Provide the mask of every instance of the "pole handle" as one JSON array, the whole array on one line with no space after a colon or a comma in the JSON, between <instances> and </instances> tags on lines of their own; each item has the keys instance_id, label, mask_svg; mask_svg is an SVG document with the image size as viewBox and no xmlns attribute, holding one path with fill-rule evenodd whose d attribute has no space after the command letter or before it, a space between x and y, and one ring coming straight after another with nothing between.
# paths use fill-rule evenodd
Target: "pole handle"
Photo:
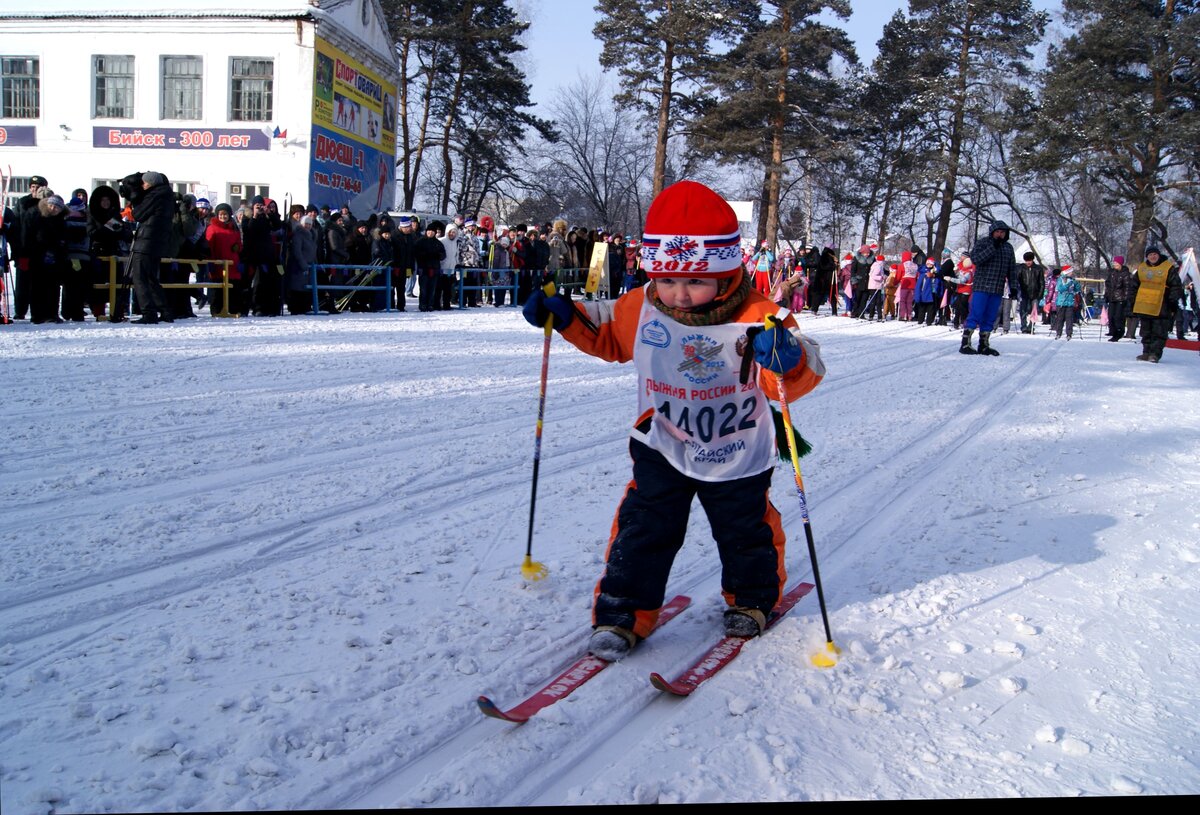
<instances>
[{"instance_id":1,"label":"pole handle","mask_svg":"<svg viewBox=\"0 0 1200 815\"><path fill-rule=\"evenodd\" d=\"M542 290L547 297L552 297L556 295L557 289L552 275L547 275L543 286ZM554 314L549 314L544 325L545 336L548 338L552 335Z\"/></svg>"}]
</instances>

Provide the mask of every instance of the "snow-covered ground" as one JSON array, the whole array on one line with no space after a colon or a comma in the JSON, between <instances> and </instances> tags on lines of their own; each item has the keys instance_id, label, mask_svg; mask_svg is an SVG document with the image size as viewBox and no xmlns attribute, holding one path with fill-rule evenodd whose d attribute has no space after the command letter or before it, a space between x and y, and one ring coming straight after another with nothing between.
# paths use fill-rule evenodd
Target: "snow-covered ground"
<instances>
[{"instance_id":1,"label":"snow-covered ground","mask_svg":"<svg viewBox=\"0 0 1200 815\"><path fill-rule=\"evenodd\" d=\"M3 813L158 811L1200 793L1200 740L1196 714L1200 604L1200 358L1170 349L1159 366L1135 361L1140 345L1044 336L996 335L997 359L958 355L958 335L943 329L804 316L801 327L821 342L830 374L793 412L815 451L801 462L840 665L819 670L808 659L824 642L816 594L688 700L659 695L646 677L685 669L720 630L717 555L698 507L668 590L692 596L692 606L623 661L521 727L481 717L474 700L481 692L510 705L556 674L582 647L613 512L629 475L625 435L635 409L634 374L553 342L533 554L551 573L542 583L522 583L542 337L513 309L189 322L169 326L17 325L0 331L3 419L0 470L0 802ZM773 492L789 533L791 581L811 576L790 466L780 463Z\"/></svg>"}]
</instances>

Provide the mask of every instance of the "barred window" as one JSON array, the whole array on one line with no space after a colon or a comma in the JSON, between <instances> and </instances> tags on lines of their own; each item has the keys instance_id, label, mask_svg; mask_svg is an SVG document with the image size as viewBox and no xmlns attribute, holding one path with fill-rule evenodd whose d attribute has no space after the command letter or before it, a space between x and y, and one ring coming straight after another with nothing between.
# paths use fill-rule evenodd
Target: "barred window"
<instances>
[{"instance_id":1,"label":"barred window","mask_svg":"<svg viewBox=\"0 0 1200 815\"><path fill-rule=\"evenodd\" d=\"M94 55L93 60L94 92L94 118L134 118L134 56Z\"/></svg>"},{"instance_id":2,"label":"barred window","mask_svg":"<svg viewBox=\"0 0 1200 815\"><path fill-rule=\"evenodd\" d=\"M0 57L0 116L5 118L34 119L40 117L40 80L39 59L31 57Z\"/></svg>"},{"instance_id":3,"label":"barred window","mask_svg":"<svg viewBox=\"0 0 1200 815\"><path fill-rule=\"evenodd\" d=\"M273 108L273 60L256 58L236 58L231 58L230 121L268 121L272 118Z\"/></svg>"},{"instance_id":4,"label":"barred window","mask_svg":"<svg viewBox=\"0 0 1200 815\"><path fill-rule=\"evenodd\" d=\"M162 61L162 102L161 119L197 120L202 118L203 110L203 59L199 56L163 56Z\"/></svg>"}]
</instances>

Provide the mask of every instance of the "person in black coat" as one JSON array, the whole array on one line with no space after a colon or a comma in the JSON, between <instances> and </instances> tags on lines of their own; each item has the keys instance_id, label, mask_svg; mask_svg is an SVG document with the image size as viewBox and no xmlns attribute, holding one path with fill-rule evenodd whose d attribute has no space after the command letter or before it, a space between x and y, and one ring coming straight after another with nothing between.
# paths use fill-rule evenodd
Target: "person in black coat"
<instances>
[{"instance_id":1,"label":"person in black coat","mask_svg":"<svg viewBox=\"0 0 1200 815\"><path fill-rule=\"evenodd\" d=\"M1104 297L1108 312L1109 342L1117 342L1125 336L1127 320L1132 302L1132 294L1135 288L1132 273L1126 264L1124 256L1117 255L1113 259L1111 268L1105 280Z\"/></svg>"},{"instance_id":2,"label":"person in black coat","mask_svg":"<svg viewBox=\"0 0 1200 815\"><path fill-rule=\"evenodd\" d=\"M243 287L247 284L252 288L255 313L260 316L278 316L281 312L277 272L275 270L275 247L272 234L276 227L267 211L265 198L256 195L252 201L251 213L241 221L242 243L241 259L245 269L242 279Z\"/></svg>"},{"instance_id":3,"label":"person in black coat","mask_svg":"<svg viewBox=\"0 0 1200 815\"><path fill-rule=\"evenodd\" d=\"M939 309L936 325L947 326L952 319L953 305L956 298L957 284L946 278L952 278L956 275L955 264L949 249L943 249L941 253L941 262L939 273L945 283L945 291L944 302L947 304Z\"/></svg>"},{"instance_id":4,"label":"person in black coat","mask_svg":"<svg viewBox=\"0 0 1200 815\"><path fill-rule=\"evenodd\" d=\"M160 322L173 322L174 318L166 299L165 292L160 284L160 263L169 246L175 210L175 197L166 177L161 173L152 171L128 175L121 183L121 194L131 201L136 225L127 272L142 312L141 324L154 324ZM120 322L125 318L115 307L109 322Z\"/></svg>"},{"instance_id":5,"label":"person in black coat","mask_svg":"<svg viewBox=\"0 0 1200 815\"><path fill-rule=\"evenodd\" d=\"M311 279L311 269L317 260L317 231L315 227L316 220L314 216L307 213L289 222L289 248L285 270L287 291L285 297L289 314L296 315L311 313L312 308L312 293L307 288Z\"/></svg>"},{"instance_id":6,"label":"person in black coat","mask_svg":"<svg viewBox=\"0 0 1200 815\"><path fill-rule=\"evenodd\" d=\"M841 292L833 291L838 268L838 262L836 253L831 246L826 246L820 253L817 262L817 292L819 298L829 297L832 315L838 314L838 296ZM819 299L817 304L818 308L821 300ZM810 285L810 292L814 289Z\"/></svg>"},{"instance_id":7,"label":"person in black coat","mask_svg":"<svg viewBox=\"0 0 1200 815\"><path fill-rule=\"evenodd\" d=\"M1019 312L1022 333L1033 333L1033 323L1028 316L1037 308L1037 303L1043 296L1045 292L1045 269L1041 264L1036 262L1036 256L1034 252L1028 251L1023 254L1023 263L1018 269L1018 284L1020 292Z\"/></svg>"},{"instance_id":8,"label":"person in black coat","mask_svg":"<svg viewBox=\"0 0 1200 815\"><path fill-rule=\"evenodd\" d=\"M30 286L31 278L28 274L29 258L21 246L22 230L21 226L24 213L37 209L38 201L46 195L43 191L48 185L46 178L35 174L29 180L29 193L18 200L15 211L5 215L5 223L12 223L13 227L9 232L9 252L16 266L14 285L16 290L12 293L15 319L23 319L30 310L31 291ZM1 207L5 202L0 202Z\"/></svg>"},{"instance_id":9,"label":"person in black coat","mask_svg":"<svg viewBox=\"0 0 1200 815\"><path fill-rule=\"evenodd\" d=\"M369 233L370 227L368 220L360 220L355 222L346 240L346 248L349 258L349 264L353 266L369 266L372 262L372 238ZM361 312L371 310L371 300L372 292L355 292L349 302L351 311ZM350 276L351 285L369 285L375 282L370 279L368 270L360 269L352 269Z\"/></svg>"},{"instance_id":10,"label":"person in black coat","mask_svg":"<svg viewBox=\"0 0 1200 815\"><path fill-rule=\"evenodd\" d=\"M395 300L395 307L400 311L406 311L406 297L408 280L415 274L413 248L418 239L412 219L402 215L398 220L398 229L392 232L393 278L393 285Z\"/></svg>"},{"instance_id":11,"label":"person in black coat","mask_svg":"<svg viewBox=\"0 0 1200 815\"><path fill-rule=\"evenodd\" d=\"M413 254L416 271L419 278L419 311L425 312L434 310L434 295L438 277L441 271L441 262L446 256L446 249L436 236L440 222L434 221L428 224L425 231L425 236L417 240L413 248Z\"/></svg>"},{"instance_id":12,"label":"person in black coat","mask_svg":"<svg viewBox=\"0 0 1200 815\"><path fill-rule=\"evenodd\" d=\"M88 223L87 228L90 263L89 276L93 287L90 294L92 314L98 318L105 315L108 305L108 291L101 289L94 289L95 284L104 285L110 282L110 264L127 254L132 234L131 226L121 218L118 193L111 186L101 185L90 194L88 205Z\"/></svg>"},{"instance_id":13,"label":"person in black coat","mask_svg":"<svg viewBox=\"0 0 1200 815\"><path fill-rule=\"evenodd\" d=\"M62 323L63 319L59 314L59 304L67 255L66 236L66 206L62 198L51 192L21 214L22 247L28 259L27 269L29 288L31 322L39 324L49 322Z\"/></svg>"}]
</instances>

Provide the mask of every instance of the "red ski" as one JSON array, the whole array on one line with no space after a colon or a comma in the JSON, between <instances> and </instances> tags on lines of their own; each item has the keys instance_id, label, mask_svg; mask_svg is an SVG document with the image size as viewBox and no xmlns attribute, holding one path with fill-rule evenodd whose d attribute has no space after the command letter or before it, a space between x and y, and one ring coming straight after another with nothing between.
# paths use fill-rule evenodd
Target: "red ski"
<instances>
[{"instance_id":1,"label":"red ski","mask_svg":"<svg viewBox=\"0 0 1200 815\"><path fill-rule=\"evenodd\" d=\"M523 723L543 709L566 697L611 663L587 653L576 661L561 674L544 687L516 706L506 711L502 710L487 696L478 696L477 703L481 712L490 717L516 723ZM653 632L675 617L691 603L690 598L678 594L662 607Z\"/></svg>"},{"instance_id":2,"label":"red ski","mask_svg":"<svg viewBox=\"0 0 1200 815\"><path fill-rule=\"evenodd\" d=\"M690 668L673 681L669 681L656 672L651 674L651 683L659 690L679 696L689 696L698 686L711 677L732 661L751 638L724 636L715 644ZM786 592L769 616L764 630L770 629L802 598L814 588L813 584L802 582Z\"/></svg>"}]
</instances>

